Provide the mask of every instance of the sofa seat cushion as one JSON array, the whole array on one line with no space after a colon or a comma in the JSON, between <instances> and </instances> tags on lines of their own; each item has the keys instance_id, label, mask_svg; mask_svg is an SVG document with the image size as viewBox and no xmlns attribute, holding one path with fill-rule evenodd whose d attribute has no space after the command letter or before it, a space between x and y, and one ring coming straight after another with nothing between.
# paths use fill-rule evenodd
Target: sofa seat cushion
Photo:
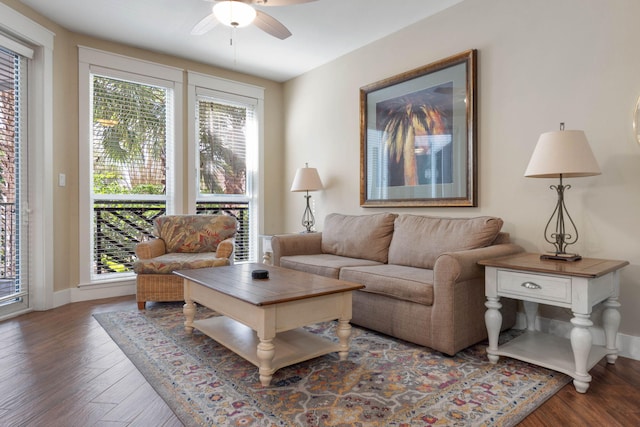
<instances>
[{"instance_id":1,"label":"sofa seat cushion","mask_svg":"<svg viewBox=\"0 0 640 427\"><path fill-rule=\"evenodd\" d=\"M352 267L346 267L341 270L339 279L366 285L358 292L367 292L382 295L396 299L431 306L434 300L433 283L433 270L390 264L384 265Z\"/></svg>"},{"instance_id":2,"label":"sofa seat cushion","mask_svg":"<svg viewBox=\"0 0 640 427\"><path fill-rule=\"evenodd\" d=\"M392 213L383 213L368 215L347 215L332 213L325 218L321 246L323 253L353 258L364 259L383 263L387 262L389 246L394 230L394 221L397 215Z\"/></svg>"},{"instance_id":3,"label":"sofa seat cushion","mask_svg":"<svg viewBox=\"0 0 640 427\"><path fill-rule=\"evenodd\" d=\"M443 253L475 249L491 245L500 231L503 221L499 218L486 216L471 218L453 218L422 216L407 214L400 214L395 221L395 227L389 250L388 263L429 269L433 269L437 258Z\"/></svg>"},{"instance_id":4,"label":"sofa seat cushion","mask_svg":"<svg viewBox=\"0 0 640 427\"><path fill-rule=\"evenodd\" d=\"M154 258L143 260L137 260L133 266L134 272L138 274L169 274L176 270L204 268L214 267L230 265L229 259L225 258L218 258L215 253L211 252L205 253L171 253L162 255Z\"/></svg>"},{"instance_id":5,"label":"sofa seat cushion","mask_svg":"<svg viewBox=\"0 0 640 427\"><path fill-rule=\"evenodd\" d=\"M381 263L373 261L346 257L329 254L316 254L312 255L284 256L280 258L280 266L282 267L319 275L337 279L341 268L352 266L367 266L378 265Z\"/></svg>"}]
</instances>

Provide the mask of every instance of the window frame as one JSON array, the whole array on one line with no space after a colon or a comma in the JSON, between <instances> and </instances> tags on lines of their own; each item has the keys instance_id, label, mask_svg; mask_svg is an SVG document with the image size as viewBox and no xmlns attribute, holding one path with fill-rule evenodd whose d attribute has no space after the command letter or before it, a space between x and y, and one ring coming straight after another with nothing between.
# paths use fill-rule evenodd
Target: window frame
<instances>
[{"instance_id":1,"label":"window frame","mask_svg":"<svg viewBox=\"0 0 640 427\"><path fill-rule=\"evenodd\" d=\"M168 88L172 92L173 132L167 132L167 180L166 207L167 213L185 213L182 199L178 195L183 187L183 69L167 66L82 46L78 46L79 70L79 148L79 274L79 286L102 284L116 282L132 282L135 276L134 272L107 274L100 278L94 277L92 269L93 240L92 211L93 190L91 186L93 169L92 146L93 130L91 124L92 80L91 76L95 74ZM87 240L88 233L91 237Z\"/></svg>"},{"instance_id":2,"label":"window frame","mask_svg":"<svg viewBox=\"0 0 640 427\"><path fill-rule=\"evenodd\" d=\"M264 182L263 178L264 122L264 88L258 86L237 82L192 71L187 71L187 121L189 125L187 131L187 190L187 199L188 213L195 213L199 192L199 124L196 107L199 94L233 102L247 100L254 105L254 116L256 121L257 147L247 147L247 153L255 153L247 159L247 195L251 214L253 219L250 223L249 237L251 251L248 258L255 263L258 258L258 230L263 230L264 220L262 213L264 209ZM203 200L212 199L231 202L239 200L237 196L203 196Z\"/></svg>"}]
</instances>

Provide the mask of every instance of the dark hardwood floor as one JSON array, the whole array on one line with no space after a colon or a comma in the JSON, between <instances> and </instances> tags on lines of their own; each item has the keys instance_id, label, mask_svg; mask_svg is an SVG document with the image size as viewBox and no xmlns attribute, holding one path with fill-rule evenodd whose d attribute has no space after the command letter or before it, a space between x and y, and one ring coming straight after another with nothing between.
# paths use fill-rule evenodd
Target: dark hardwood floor
<instances>
[{"instance_id":1,"label":"dark hardwood floor","mask_svg":"<svg viewBox=\"0 0 640 427\"><path fill-rule=\"evenodd\" d=\"M86 427L91 426L178 426L182 425L169 408L109 337L92 316L95 312L137 309L133 296L70 304L45 312L34 312L0 323L0 426ZM570 383L523 421L520 426L640 426L640 362L620 357L614 366L602 362L591 371L593 379L588 394L580 395Z\"/></svg>"},{"instance_id":2,"label":"dark hardwood floor","mask_svg":"<svg viewBox=\"0 0 640 427\"><path fill-rule=\"evenodd\" d=\"M136 310L135 298L131 296L87 302L73 303L47 312L34 312L0 323L0 426L53 426L57 427L120 426L183 426L174 414L92 316L92 314L103 311Z\"/></svg>"}]
</instances>

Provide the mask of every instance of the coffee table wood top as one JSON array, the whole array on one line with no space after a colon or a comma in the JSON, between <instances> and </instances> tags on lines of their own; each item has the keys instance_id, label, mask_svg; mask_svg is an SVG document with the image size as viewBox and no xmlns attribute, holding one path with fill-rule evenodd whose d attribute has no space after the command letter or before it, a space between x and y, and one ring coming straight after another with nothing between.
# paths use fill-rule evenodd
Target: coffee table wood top
<instances>
[{"instance_id":1,"label":"coffee table wood top","mask_svg":"<svg viewBox=\"0 0 640 427\"><path fill-rule=\"evenodd\" d=\"M351 291L364 288L364 285L284 268L257 263L245 263L228 266L174 271L174 274L224 294L257 306L276 304L319 296ZM252 270L267 270L269 274L269 279L252 279Z\"/></svg>"}]
</instances>

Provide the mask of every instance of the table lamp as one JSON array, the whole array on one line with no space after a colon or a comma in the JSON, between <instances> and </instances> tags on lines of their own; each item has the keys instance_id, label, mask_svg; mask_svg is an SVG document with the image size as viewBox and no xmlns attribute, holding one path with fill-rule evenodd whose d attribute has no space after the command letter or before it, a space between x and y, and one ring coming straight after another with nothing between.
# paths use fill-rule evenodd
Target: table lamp
<instances>
[{"instance_id":1,"label":"table lamp","mask_svg":"<svg viewBox=\"0 0 640 427\"><path fill-rule=\"evenodd\" d=\"M295 192L305 191L306 207L302 217L302 224L306 229L305 233L313 233L312 228L316 222L310 206L310 197L309 192L323 189L321 181L316 168L309 168L307 162L304 168L298 168L291 187L290 191Z\"/></svg>"},{"instance_id":2,"label":"table lamp","mask_svg":"<svg viewBox=\"0 0 640 427\"><path fill-rule=\"evenodd\" d=\"M570 185L563 185L563 178L582 177L599 175L601 172L583 131L579 130L564 130L564 123L560 123L560 130L541 134L525 172L525 177L544 178L559 178L559 185L550 185L550 189L557 191L558 199L555 209L545 227L545 240L554 245L555 253L543 254L540 258L569 261L576 261L582 258L579 254L566 253L567 246L576 243L578 239L578 232L574 222L568 212L564 200L564 191L570 189ZM570 230L565 229L565 216L569 220ZM555 217L555 230L551 232L550 227Z\"/></svg>"}]
</instances>

